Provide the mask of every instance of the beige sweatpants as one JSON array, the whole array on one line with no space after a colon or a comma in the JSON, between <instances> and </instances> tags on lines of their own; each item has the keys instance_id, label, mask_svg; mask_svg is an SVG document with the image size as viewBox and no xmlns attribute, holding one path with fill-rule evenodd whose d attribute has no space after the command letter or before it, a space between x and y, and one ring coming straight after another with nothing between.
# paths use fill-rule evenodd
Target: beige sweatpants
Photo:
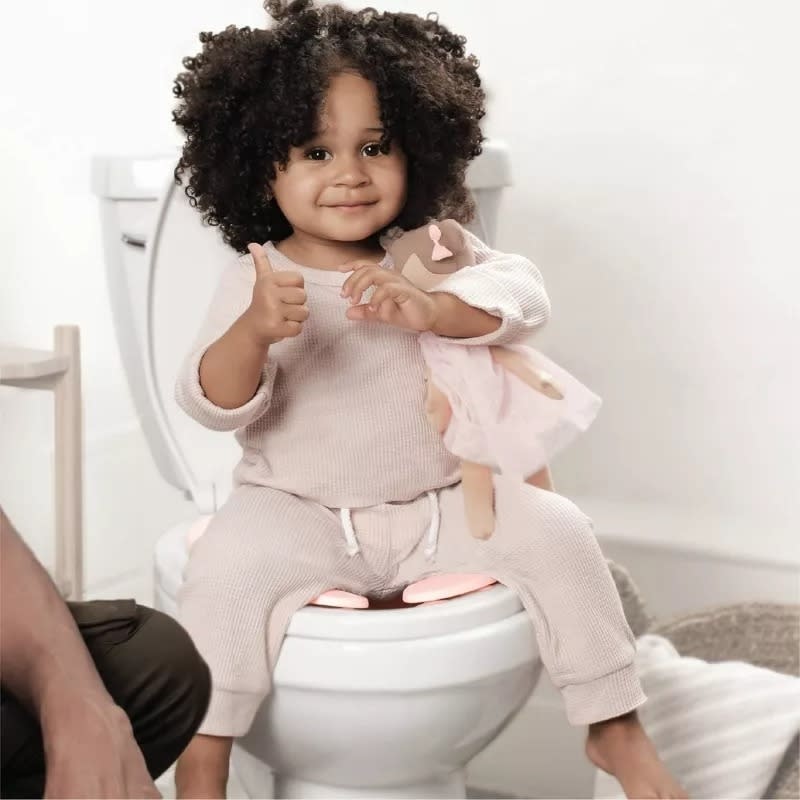
<instances>
[{"instance_id":1,"label":"beige sweatpants","mask_svg":"<svg viewBox=\"0 0 800 800\"><path fill-rule=\"evenodd\" d=\"M334 588L377 597L390 596L421 577L444 572L477 572L487 574L517 592L531 618L543 662L554 684L561 690L570 724L581 725L617 716L638 707L645 699L633 666L634 639L624 617L619 596L595 538L591 522L568 498L500 476L495 478L497 525L492 539L477 541L468 534L460 483L436 492L440 516L436 552L426 555L434 506L427 494L407 503L387 503L352 511L350 517L360 551L349 555L341 512L285 492L249 485L237 489L193 548L179 596L179 617L210 667L213 686L210 706L199 733L236 737L246 733L260 704L270 690L272 674L291 615L325 590Z\"/></svg>"}]
</instances>

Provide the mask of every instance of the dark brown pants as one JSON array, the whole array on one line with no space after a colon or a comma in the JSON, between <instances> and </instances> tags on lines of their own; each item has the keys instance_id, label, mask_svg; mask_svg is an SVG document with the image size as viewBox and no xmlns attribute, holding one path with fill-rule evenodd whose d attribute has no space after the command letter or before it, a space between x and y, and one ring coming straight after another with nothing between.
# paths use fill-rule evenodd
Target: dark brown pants
<instances>
[{"instance_id":1,"label":"dark brown pants","mask_svg":"<svg viewBox=\"0 0 800 800\"><path fill-rule=\"evenodd\" d=\"M184 629L168 615L136 604L133 600L95 601L67 604L109 693L130 718L134 734L154 779L163 773L179 756L197 730L206 712L210 695L210 673ZM5 798L42 798L45 784L45 767L41 732L37 721L4 689L0 697L0 795Z\"/></svg>"}]
</instances>

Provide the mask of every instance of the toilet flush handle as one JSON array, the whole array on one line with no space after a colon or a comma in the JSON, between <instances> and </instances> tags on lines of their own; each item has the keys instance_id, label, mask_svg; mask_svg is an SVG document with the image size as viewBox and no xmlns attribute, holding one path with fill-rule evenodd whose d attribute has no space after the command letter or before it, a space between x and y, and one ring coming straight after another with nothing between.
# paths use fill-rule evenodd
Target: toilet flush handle
<instances>
[{"instance_id":1,"label":"toilet flush handle","mask_svg":"<svg viewBox=\"0 0 800 800\"><path fill-rule=\"evenodd\" d=\"M123 233L121 237L122 241L126 244L133 247L142 248L142 249L146 247L146 237L139 235L134 235Z\"/></svg>"}]
</instances>

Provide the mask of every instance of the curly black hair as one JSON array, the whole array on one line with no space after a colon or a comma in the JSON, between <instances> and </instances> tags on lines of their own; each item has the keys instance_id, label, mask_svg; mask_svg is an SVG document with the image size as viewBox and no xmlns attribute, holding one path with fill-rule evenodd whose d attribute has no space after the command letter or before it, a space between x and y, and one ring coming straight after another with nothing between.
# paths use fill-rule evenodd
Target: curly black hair
<instances>
[{"instance_id":1,"label":"curly black hair","mask_svg":"<svg viewBox=\"0 0 800 800\"><path fill-rule=\"evenodd\" d=\"M388 227L411 229L445 216L467 223L475 211L463 178L469 161L481 152L480 120L485 114L485 96L477 70L478 59L465 53L465 38L449 31L433 14L425 18L409 13L381 13L370 7L354 13L337 4L314 8L311 0L268 0L263 4L276 23L268 29L230 26L220 33L201 32L202 51L182 61L185 70L176 77L173 92L179 100L172 117L187 135L174 177L179 184L188 170L185 191L192 206L199 208L206 223L219 226L226 243L244 253L248 242L285 239L293 230L273 199L268 197L267 185L288 161L290 147L303 145L314 135L319 109L332 75L349 68L376 84L384 133L383 146L395 140L407 156L408 194L404 209Z\"/></svg>"}]
</instances>

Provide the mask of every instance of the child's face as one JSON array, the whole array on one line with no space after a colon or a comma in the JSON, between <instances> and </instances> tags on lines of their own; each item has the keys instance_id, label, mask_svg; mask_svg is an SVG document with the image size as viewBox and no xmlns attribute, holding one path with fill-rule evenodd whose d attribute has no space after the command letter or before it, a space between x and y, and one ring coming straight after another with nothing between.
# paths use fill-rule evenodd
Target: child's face
<instances>
[{"instance_id":1,"label":"child's face","mask_svg":"<svg viewBox=\"0 0 800 800\"><path fill-rule=\"evenodd\" d=\"M406 158L394 142L388 153L382 153L379 146L382 130L377 94L374 84L354 73L346 72L333 76L321 111L318 133L302 147L291 148L286 168L279 171L271 187L277 202L296 234L301 233L319 240L357 242L365 240L394 220L402 209L406 196Z\"/></svg>"}]
</instances>

